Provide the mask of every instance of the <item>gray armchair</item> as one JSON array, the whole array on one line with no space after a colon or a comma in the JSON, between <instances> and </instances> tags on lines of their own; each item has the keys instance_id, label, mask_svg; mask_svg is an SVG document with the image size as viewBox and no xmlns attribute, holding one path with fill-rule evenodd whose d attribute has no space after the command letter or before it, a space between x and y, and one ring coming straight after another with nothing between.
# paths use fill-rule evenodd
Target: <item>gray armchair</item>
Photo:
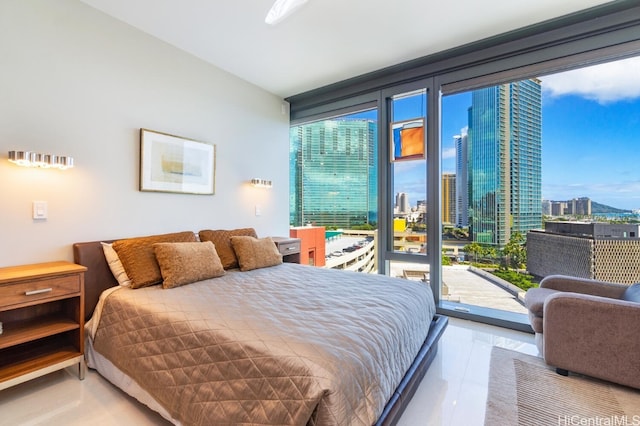
<instances>
[{"instance_id":1,"label":"gray armchair","mask_svg":"<svg viewBox=\"0 0 640 426\"><path fill-rule=\"evenodd\" d=\"M525 305L528 309L532 327L536 333L536 343L547 364L555 367L558 373L566 375L569 371L586 375L640 389L640 284L628 285L557 275L553 275L542 280L539 288L530 289L525 296Z\"/></svg>"}]
</instances>

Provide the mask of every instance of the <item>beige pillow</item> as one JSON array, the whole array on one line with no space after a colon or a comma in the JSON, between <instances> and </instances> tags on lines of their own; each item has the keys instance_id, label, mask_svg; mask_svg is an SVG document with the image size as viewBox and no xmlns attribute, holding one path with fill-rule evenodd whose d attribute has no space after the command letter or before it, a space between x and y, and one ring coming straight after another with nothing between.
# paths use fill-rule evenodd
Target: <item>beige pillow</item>
<instances>
[{"instance_id":1,"label":"beige pillow","mask_svg":"<svg viewBox=\"0 0 640 426\"><path fill-rule=\"evenodd\" d=\"M188 231L186 232L174 233L126 239L116 241L112 245L122 263L127 275L131 280L131 288L139 288L160 283L162 280L161 272L154 253L153 244L164 242L195 242L196 238L193 232Z\"/></svg>"},{"instance_id":2,"label":"beige pillow","mask_svg":"<svg viewBox=\"0 0 640 426\"><path fill-rule=\"evenodd\" d=\"M239 266L241 271L247 271L255 269L277 265L282 263L282 255L278 250L273 240L269 237L259 239L247 236L231 236L231 242L232 246L238 259Z\"/></svg>"},{"instance_id":3,"label":"beige pillow","mask_svg":"<svg viewBox=\"0 0 640 426\"><path fill-rule=\"evenodd\" d=\"M128 287L131 283L131 281L127 275L121 262L117 254L113 248L111 243L101 242L105 258L112 273L120 285Z\"/></svg>"},{"instance_id":4,"label":"beige pillow","mask_svg":"<svg viewBox=\"0 0 640 426\"><path fill-rule=\"evenodd\" d=\"M224 269L238 268L238 261L234 249L232 248L230 239L234 236L249 236L257 238L257 234L253 228L237 228L239 229L227 230L203 230L199 232L200 241L211 241L214 245L223 265Z\"/></svg>"},{"instance_id":5,"label":"beige pillow","mask_svg":"<svg viewBox=\"0 0 640 426\"><path fill-rule=\"evenodd\" d=\"M209 241L205 242L165 243L157 243L153 245L157 261L159 265L163 279L163 288L171 288L176 287L210 278L218 277L225 274L222 264L213 244Z\"/></svg>"}]
</instances>

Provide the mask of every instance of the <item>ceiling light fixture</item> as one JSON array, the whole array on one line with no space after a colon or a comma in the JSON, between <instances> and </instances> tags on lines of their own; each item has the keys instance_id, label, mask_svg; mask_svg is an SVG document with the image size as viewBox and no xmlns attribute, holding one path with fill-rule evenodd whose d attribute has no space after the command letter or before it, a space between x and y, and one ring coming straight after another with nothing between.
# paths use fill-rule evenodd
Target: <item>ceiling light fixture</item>
<instances>
[{"instance_id":1,"label":"ceiling light fixture","mask_svg":"<svg viewBox=\"0 0 640 426\"><path fill-rule=\"evenodd\" d=\"M294 12L307 2L309 0L276 0L275 2L269 11L265 19L265 22L270 25L276 25Z\"/></svg>"}]
</instances>

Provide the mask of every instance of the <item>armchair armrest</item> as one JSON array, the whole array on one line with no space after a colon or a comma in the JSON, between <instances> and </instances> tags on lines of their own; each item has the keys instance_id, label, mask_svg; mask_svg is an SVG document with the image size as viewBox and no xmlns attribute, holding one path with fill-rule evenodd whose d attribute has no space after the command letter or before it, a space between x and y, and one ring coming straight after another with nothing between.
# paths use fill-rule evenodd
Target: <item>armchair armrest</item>
<instances>
[{"instance_id":1,"label":"armchair armrest","mask_svg":"<svg viewBox=\"0 0 640 426\"><path fill-rule=\"evenodd\" d=\"M640 388L640 340L637 333L640 328L640 304L626 301L573 293L557 293L548 297L544 307L544 341L543 350L546 363L555 367L633 387Z\"/></svg>"},{"instance_id":2,"label":"armchair armrest","mask_svg":"<svg viewBox=\"0 0 640 426\"><path fill-rule=\"evenodd\" d=\"M560 275L552 275L544 278L540 283L540 287L553 289L568 292L579 293L610 298L619 299L628 286L627 285L607 282L597 280Z\"/></svg>"}]
</instances>

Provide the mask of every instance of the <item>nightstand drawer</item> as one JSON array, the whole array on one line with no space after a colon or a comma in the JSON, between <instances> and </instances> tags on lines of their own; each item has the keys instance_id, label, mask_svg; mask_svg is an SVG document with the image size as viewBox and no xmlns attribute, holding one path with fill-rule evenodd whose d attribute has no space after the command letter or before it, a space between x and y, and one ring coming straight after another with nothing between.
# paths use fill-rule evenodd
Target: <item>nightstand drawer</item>
<instances>
[{"instance_id":1,"label":"nightstand drawer","mask_svg":"<svg viewBox=\"0 0 640 426\"><path fill-rule=\"evenodd\" d=\"M37 280L21 283L16 283L0 285L0 309L15 305L20 304L57 297L80 292L80 277L77 273L73 275Z\"/></svg>"},{"instance_id":2,"label":"nightstand drawer","mask_svg":"<svg viewBox=\"0 0 640 426\"><path fill-rule=\"evenodd\" d=\"M300 252L300 241L293 241L291 242L281 242L277 245L278 247L279 252L284 255L298 253Z\"/></svg>"}]
</instances>

